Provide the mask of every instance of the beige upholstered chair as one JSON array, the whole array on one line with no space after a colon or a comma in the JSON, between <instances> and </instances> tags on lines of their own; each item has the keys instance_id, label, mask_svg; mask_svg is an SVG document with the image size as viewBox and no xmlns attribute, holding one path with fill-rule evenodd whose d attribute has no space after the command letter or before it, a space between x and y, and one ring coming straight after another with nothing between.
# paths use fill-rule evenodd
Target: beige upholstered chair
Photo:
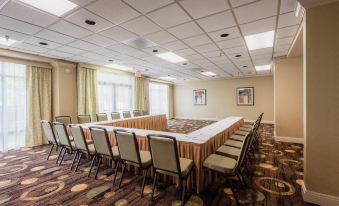
<instances>
[{"instance_id":1,"label":"beige upholstered chair","mask_svg":"<svg viewBox=\"0 0 339 206\"><path fill-rule=\"evenodd\" d=\"M58 157L56 161L57 164L59 160L60 159L59 165L61 165L65 155L66 151L68 150L69 152L74 151L75 151L74 142L70 140L67 130L66 126L62 123L57 122L53 122L53 125L56 132L58 136L59 140L59 146L61 146L61 150ZM75 158L74 157L73 164L75 160ZM60 158L61 157L61 160Z\"/></svg>"},{"instance_id":2,"label":"beige upholstered chair","mask_svg":"<svg viewBox=\"0 0 339 206\"><path fill-rule=\"evenodd\" d=\"M134 118L135 117L142 116L140 111L138 110L134 110L133 113Z\"/></svg>"},{"instance_id":3,"label":"beige upholstered chair","mask_svg":"<svg viewBox=\"0 0 339 206\"><path fill-rule=\"evenodd\" d=\"M158 174L161 173L166 175L175 176L179 178L180 184L183 188L182 195L182 205L184 205L185 195L186 182L192 171L194 171L194 163L191 159L181 158L179 156L176 139L173 137L165 135L149 134L147 136L152 159L155 176L154 177L152 192L152 199L153 201L154 190L156 185Z\"/></svg>"},{"instance_id":4,"label":"beige upholstered chair","mask_svg":"<svg viewBox=\"0 0 339 206\"><path fill-rule=\"evenodd\" d=\"M105 113L98 113L100 114L96 114L97 119L98 123L100 121L107 121L108 119L107 114Z\"/></svg>"},{"instance_id":5,"label":"beige upholstered chair","mask_svg":"<svg viewBox=\"0 0 339 206\"><path fill-rule=\"evenodd\" d=\"M232 146L228 146L226 140L225 144L227 145L223 145L216 150L216 154L218 154L230 157L235 158L237 159L240 155L243 147L239 148ZM252 138L252 133L249 133L246 137L242 136L240 137L244 137L244 142L246 139L247 138ZM239 141L237 142L241 142L241 143L243 142ZM233 136L235 136L234 134Z\"/></svg>"},{"instance_id":6,"label":"beige upholstered chair","mask_svg":"<svg viewBox=\"0 0 339 206\"><path fill-rule=\"evenodd\" d=\"M145 116L145 115L149 115L149 112L147 111L142 111L142 115Z\"/></svg>"},{"instance_id":7,"label":"beige upholstered chair","mask_svg":"<svg viewBox=\"0 0 339 206\"><path fill-rule=\"evenodd\" d=\"M94 158L96 151L94 146L93 141L86 140L82 127L77 125L69 125L71 131L73 136L75 149L76 149L75 158L74 156L75 161L73 161L73 162L70 169L72 170L74 164L77 160L75 170L76 172L78 168L83 154L87 154L92 160L91 169L92 167L94 162ZM89 177L90 175L90 171L88 175ZM78 157L78 160L75 159Z\"/></svg>"},{"instance_id":8,"label":"beige upholstered chair","mask_svg":"<svg viewBox=\"0 0 339 206\"><path fill-rule=\"evenodd\" d=\"M128 132L125 130L114 130L115 138L116 138L120 156L121 160L119 163L122 163L123 165L122 175L119 184L119 188L121 187L121 183L124 175L125 169L127 164L135 166L139 168L139 172L144 170L146 171L142 182L141 197L143 197L144 187L147 176L148 171L152 164L151 156L149 151L143 151L139 150L139 146L138 145L136 136L134 132ZM114 178L113 185L115 180Z\"/></svg>"},{"instance_id":9,"label":"beige upholstered chair","mask_svg":"<svg viewBox=\"0 0 339 206\"><path fill-rule=\"evenodd\" d=\"M120 156L119 151L117 146L111 146L109 139L108 134L106 129L101 127L89 127L96 151L96 154L94 159L96 159L98 163L97 166L95 175L95 179L97 178L97 174L98 174L101 163L103 157L107 158L116 163L120 162ZM116 175L117 173L118 167L116 167L115 172ZM91 173L91 168L90 171Z\"/></svg>"},{"instance_id":10,"label":"beige upholstered chair","mask_svg":"<svg viewBox=\"0 0 339 206\"><path fill-rule=\"evenodd\" d=\"M111 115L112 120L121 119L121 117L119 112L112 112Z\"/></svg>"},{"instance_id":11,"label":"beige upholstered chair","mask_svg":"<svg viewBox=\"0 0 339 206\"><path fill-rule=\"evenodd\" d=\"M47 138L48 143L52 146L51 147L48 153L47 160L48 160L51 154L54 147L55 146L56 146L56 150L57 152L59 143L58 145L59 140L57 139L52 126L51 122L50 122L46 120L42 120L41 123L43 130L44 133Z\"/></svg>"},{"instance_id":12,"label":"beige upholstered chair","mask_svg":"<svg viewBox=\"0 0 339 206\"><path fill-rule=\"evenodd\" d=\"M55 119L56 122L62 123L67 126L67 125L72 124L71 117L69 116L56 116Z\"/></svg>"},{"instance_id":13,"label":"beige upholstered chair","mask_svg":"<svg viewBox=\"0 0 339 206\"><path fill-rule=\"evenodd\" d=\"M123 118L131 118L131 115L130 111L123 111L122 114L123 114Z\"/></svg>"},{"instance_id":14,"label":"beige upholstered chair","mask_svg":"<svg viewBox=\"0 0 339 206\"><path fill-rule=\"evenodd\" d=\"M78 123L81 124L90 123L91 121L91 116L89 115L78 115Z\"/></svg>"}]
</instances>

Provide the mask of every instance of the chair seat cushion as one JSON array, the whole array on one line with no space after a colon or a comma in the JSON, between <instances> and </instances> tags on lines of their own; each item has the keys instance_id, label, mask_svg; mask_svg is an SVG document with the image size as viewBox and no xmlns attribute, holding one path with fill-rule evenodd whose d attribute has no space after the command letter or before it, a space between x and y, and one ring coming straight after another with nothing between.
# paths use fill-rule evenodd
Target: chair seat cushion
<instances>
[{"instance_id":1,"label":"chair seat cushion","mask_svg":"<svg viewBox=\"0 0 339 206\"><path fill-rule=\"evenodd\" d=\"M219 147L216 152L217 154L229 156L233 157L237 157L240 156L241 150L241 149L233 147L222 145L224 146Z\"/></svg>"},{"instance_id":2,"label":"chair seat cushion","mask_svg":"<svg viewBox=\"0 0 339 206\"><path fill-rule=\"evenodd\" d=\"M233 134L239 135L246 136L249 132L238 130Z\"/></svg>"},{"instance_id":3,"label":"chair seat cushion","mask_svg":"<svg viewBox=\"0 0 339 206\"><path fill-rule=\"evenodd\" d=\"M243 146L243 142L238 141L234 140L227 140L224 144L224 145L233 147L240 148Z\"/></svg>"},{"instance_id":4,"label":"chair seat cushion","mask_svg":"<svg viewBox=\"0 0 339 206\"><path fill-rule=\"evenodd\" d=\"M220 155L215 154L211 154L211 155L207 157L207 159L203 162L203 166L208 169L222 173L232 173L234 170L237 162L235 159L227 157Z\"/></svg>"},{"instance_id":5,"label":"chair seat cushion","mask_svg":"<svg viewBox=\"0 0 339 206\"><path fill-rule=\"evenodd\" d=\"M241 131L250 132L252 129L253 128L241 127L238 129Z\"/></svg>"},{"instance_id":6,"label":"chair seat cushion","mask_svg":"<svg viewBox=\"0 0 339 206\"><path fill-rule=\"evenodd\" d=\"M149 167L152 163L151 155L149 151L139 151L140 153L140 157L141 163L143 168L145 168ZM127 162L127 163L137 167L141 166L140 165L134 162L125 161Z\"/></svg>"},{"instance_id":7,"label":"chair seat cushion","mask_svg":"<svg viewBox=\"0 0 339 206\"><path fill-rule=\"evenodd\" d=\"M233 135L229 138L232 140L241 141L242 143L245 139L245 136L237 135Z\"/></svg>"},{"instance_id":8,"label":"chair seat cushion","mask_svg":"<svg viewBox=\"0 0 339 206\"><path fill-rule=\"evenodd\" d=\"M189 174L191 170L194 165L194 162L190 159L183 158L179 158L180 166L182 177L184 177L188 175L189 175ZM172 172L160 170L158 168L157 172L168 175L174 176L178 176L178 174L173 172L172 174Z\"/></svg>"}]
</instances>

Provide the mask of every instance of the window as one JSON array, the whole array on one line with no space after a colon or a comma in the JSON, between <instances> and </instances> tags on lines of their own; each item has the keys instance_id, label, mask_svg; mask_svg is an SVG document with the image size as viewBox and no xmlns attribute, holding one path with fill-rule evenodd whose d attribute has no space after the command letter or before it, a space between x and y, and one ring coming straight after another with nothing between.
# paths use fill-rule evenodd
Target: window
<instances>
[{"instance_id":1,"label":"window","mask_svg":"<svg viewBox=\"0 0 339 206\"><path fill-rule=\"evenodd\" d=\"M110 118L110 112L115 112L130 111L134 109L134 77L126 75L119 75L112 73L108 72L99 71L97 72L98 90L98 95L99 113L107 113Z\"/></svg>"},{"instance_id":2,"label":"window","mask_svg":"<svg viewBox=\"0 0 339 206\"><path fill-rule=\"evenodd\" d=\"M4 62L0 62L0 151L4 152L8 150L21 147L25 145L25 137L26 103L26 87L25 76L26 66L24 65L10 63Z\"/></svg>"},{"instance_id":3,"label":"window","mask_svg":"<svg viewBox=\"0 0 339 206\"><path fill-rule=\"evenodd\" d=\"M168 91L168 85L163 84L151 83L149 85L150 106L150 114L166 114L168 117L169 112L169 108Z\"/></svg>"}]
</instances>

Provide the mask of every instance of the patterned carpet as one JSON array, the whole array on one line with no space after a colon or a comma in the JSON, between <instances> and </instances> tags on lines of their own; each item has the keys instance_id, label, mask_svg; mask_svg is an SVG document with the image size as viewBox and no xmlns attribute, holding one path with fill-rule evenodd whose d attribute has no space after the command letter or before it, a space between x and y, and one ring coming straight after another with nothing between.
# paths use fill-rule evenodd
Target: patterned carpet
<instances>
[{"instance_id":1,"label":"patterned carpet","mask_svg":"<svg viewBox=\"0 0 339 206\"><path fill-rule=\"evenodd\" d=\"M72 155L66 155L66 161L60 166L54 164L58 153L54 152L49 161L45 160L48 147L42 146L33 148L24 148L0 154L0 205L112 205L116 206L131 205L151 205L149 193L151 192L151 179L147 180L145 191L146 197L140 198L141 183L142 178L129 173L124 179L121 190L111 184L113 169L106 167L99 171L99 180L87 177L87 172L90 164L88 160L83 159L78 172L70 172L69 168L71 161ZM250 170L254 173L249 189L238 188L237 194L242 205L260 205L275 206L306 205L301 196L300 187L303 177L303 152L302 145L275 142L272 138L273 130L273 125L261 125L261 132L262 140L259 153L255 154L255 160L251 164ZM223 179L216 179L214 184L210 185L209 189L198 195L190 191L188 195L186 205L211 205L215 206L222 205L235 205L232 193ZM156 195L157 200L152 205L180 205L180 195L175 186L161 183L157 186ZM189 133L192 129L192 121L186 120L171 120L169 131L176 131L180 124L180 132ZM194 124L207 125L205 121L195 121ZM246 180L250 181L250 175Z\"/></svg>"}]
</instances>

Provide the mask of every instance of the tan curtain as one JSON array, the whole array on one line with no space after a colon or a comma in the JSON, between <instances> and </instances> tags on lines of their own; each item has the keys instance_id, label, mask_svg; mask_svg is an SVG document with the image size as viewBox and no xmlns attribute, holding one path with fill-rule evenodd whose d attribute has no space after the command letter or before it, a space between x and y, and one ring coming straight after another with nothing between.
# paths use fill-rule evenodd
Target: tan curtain
<instances>
[{"instance_id":1,"label":"tan curtain","mask_svg":"<svg viewBox=\"0 0 339 206\"><path fill-rule=\"evenodd\" d=\"M98 110L97 95L97 78L96 71L97 70L88 68L82 67L78 65L77 68L77 82L78 104L78 114L81 115L87 114L91 115L92 121L96 119L96 114Z\"/></svg>"},{"instance_id":2,"label":"tan curtain","mask_svg":"<svg viewBox=\"0 0 339 206\"><path fill-rule=\"evenodd\" d=\"M46 68L33 66L27 66L26 75L26 92L27 96L26 125L26 146L35 146L47 143L47 139L44 136L41 127L40 120L51 120L52 116L52 71L50 68Z\"/></svg>"},{"instance_id":3,"label":"tan curtain","mask_svg":"<svg viewBox=\"0 0 339 206\"><path fill-rule=\"evenodd\" d=\"M168 87L169 89L168 88L168 93L169 109L169 119L172 119L174 116L174 96L173 89L173 85L169 85Z\"/></svg>"},{"instance_id":4,"label":"tan curtain","mask_svg":"<svg viewBox=\"0 0 339 206\"><path fill-rule=\"evenodd\" d=\"M146 95L145 81L147 81L142 77L136 77L135 80L135 93L134 91L135 99L135 109L141 111L148 111L147 100L148 99Z\"/></svg>"}]
</instances>

